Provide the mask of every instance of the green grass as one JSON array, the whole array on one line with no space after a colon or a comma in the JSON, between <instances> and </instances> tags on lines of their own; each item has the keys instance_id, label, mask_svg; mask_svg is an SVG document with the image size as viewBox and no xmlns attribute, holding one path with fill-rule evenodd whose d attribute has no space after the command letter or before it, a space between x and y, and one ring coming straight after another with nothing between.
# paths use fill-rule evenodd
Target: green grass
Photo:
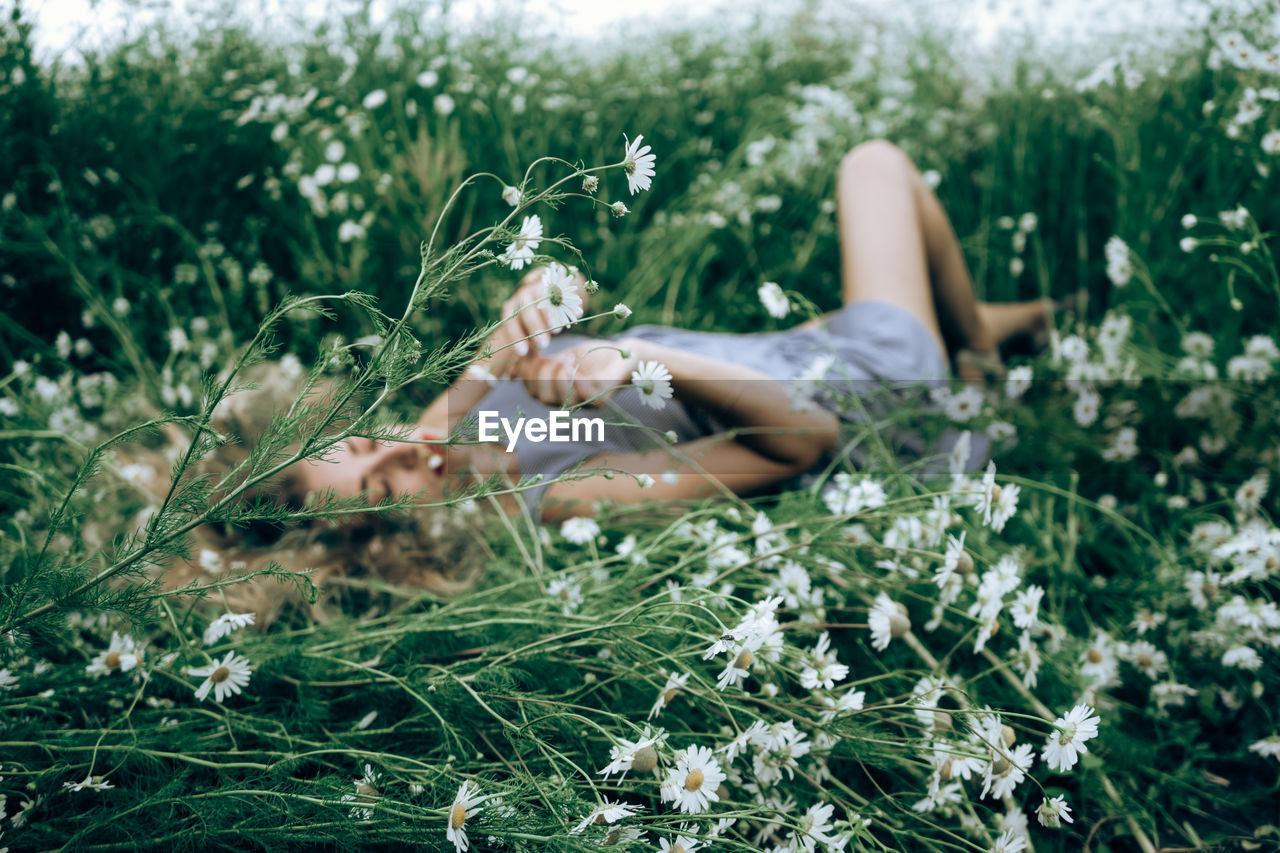
<instances>
[{"instance_id":1,"label":"green grass","mask_svg":"<svg viewBox=\"0 0 1280 853\"><path fill-rule=\"evenodd\" d=\"M1276 760L1248 747L1277 734L1276 499L1268 490L1255 505L1237 491L1261 471L1277 476L1275 360L1252 335L1273 335L1280 317L1280 284L1268 246L1280 203L1265 134L1280 126L1273 73L1206 64L1215 38L1236 27L1265 47L1262 8L1170 53L1132 52L1115 79L1078 91L1078 74L1028 50L997 83L953 56L946 33L890 34L873 62L870 35L787 20L724 36L670 30L597 55L523 39L508 25L460 36L426 31L405 13L387 51L357 18L340 33L350 64L315 40L280 50L223 29L184 45L120 45L74 73L37 68L20 18L0 40L0 399L0 591L3 836L10 849L370 847L454 850L445 832L460 783L500 797L469 810L465 828L475 849L650 850L681 832L715 850L769 850L788 843L808 808L828 803L850 850L988 850L1020 814L1036 850L1266 849L1275 843ZM541 215L545 255L581 265L602 286L597 305L629 304L635 315L587 324L603 335L648 322L733 331L785 328L759 305L757 286L773 280L825 311L840 302L833 195L835 163L855 143L889 137L936 177L981 294L998 301L1090 290L1089 311L1061 332L1090 342L1088 362L1036 357L1034 386L1021 400L996 393L967 429L1007 421L1018 437L996 457L1002 488L1020 487L1017 514L997 533L950 483L921 483L918 469L882 462L858 474L885 487L885 503L833 515L825 483L762 500L601 509L598 536L579 546L522 518L453 510L462 551L485 566L476 589L452 599L359 576L340 588L319 621L291 608L266 631L237 630L204 651L201 635L235 585L172 592L150 582L152 563L197 556L179 534L210 510L214 484L188 473L147 536L129 539L152 496L130 485L101 443L162 413L190 436L208 419L203 390L220 368L274 349L317 364L367 334L399 342L337 372L362 408L384 383L422 376L379 410L410 414L441 389L518 277L485 259L477 234L509 216ZM684 746L723 747L758 719L803 733L795 765L757 743L732 762L724 801L683 816L658 787ZM939 809L915 810L941 771L962 778L962 753L990 766L1002 751L968 737L987 707L1035 754L1034 765L1006 800L984 797L981 768ZM716 689L728 656L703 653L754 604L779 594L783 642L775 661L760 650L743 686ZM943 606L933 574L962 530L979 578L1010 557L1020 567L983 649L976 582ZM601 776L614 744L638 736L672 672L689 676L651 724L669 733L654 775ZM1082 702L1098 710L1101 731L1072 772L1054 772L1040 755L1054 721ZM652 189L631 196L620 168L603 172L593 200L574 173L620 162L626 135L643 134L659 159ZM359 172L339 213L329 185L322 214L298 189L336 139ZM241 696L196 701L196 668L236 650L254 667ZM643 808L619 823L647 840L568 831L606 798ZM824 630L848 674L829 689L804 687L800 673ZM877 651L867 624L878 593L906 607L911 630ZM1033 684L1010 605L1033 584L1045 592L1030 642L1040 660ZM85 672L118 632L147 646L139 667L96 677ZM1216 382L1181 363L1186 332L1211 335ZM1137 663L1163 653L1167 680L1196 692L1167 707ZM1132 250L1132 281L1113 285L1104 246L1116 235ZM1065 796L1075 823L1046 829L1034 812L1053 795ZM1073 412L1084 379L1101 394L1097 421L1081 426ZM911 699L927 677L950 685L933 717ZM542 158L528 173L529 210L514 211L500 196ZM1118 661L1109 683L1090 676L1090 649ZM1133 324L1108 360L1099 341L1126 315ZM1135 429L1134 459L1106 453L1124 427ZM310 409L277 426L277 439L324 416ZM241 504L221 512L280 519L281 509ZM1259 667L1223 664L1226 652L1254 648ZM342 224L368 214L362 238L340 240ZM308 101L296 114L272 114L274 97ZM1253 91L1260 115L1229 130ZM89 775L113 784L104 791L66 789ZM1240 228L1217 219L1241 205L1250 213ZM862 692L861 702L827 714L845 691ZM1142 612L1165 617L1141 633L1132 623ZM1030 233L1000 220L1036 213ZM1257 376L1237 375L1252 345ZM1216 571L1216 598L1199 598ZM570 197L546 194L562 178Z\"/></svg>"}]
</instances>

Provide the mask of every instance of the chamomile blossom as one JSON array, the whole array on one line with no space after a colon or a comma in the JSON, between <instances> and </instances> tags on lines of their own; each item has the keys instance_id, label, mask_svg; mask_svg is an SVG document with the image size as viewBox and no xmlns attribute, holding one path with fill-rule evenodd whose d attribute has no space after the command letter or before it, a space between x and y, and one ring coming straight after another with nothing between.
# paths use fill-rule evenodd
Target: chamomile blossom
<instances>
[{"instance_id":1,"label":"chamomile blossom","mask_svg":"<svg viewBox=\"0 0 1280 853\"><path fill-rule=\"evenodd\" d=\"M535 214L525 217L518 235L499 258L513 270L519 270L532 261L543 237L543 226L539 217Z\"/></svg>"},{"instance_id":2,"label":"chamomile blossom","mask_svg":"<svg viewBox=\"0 0 1280 853\"><path fill-rule=\"evenodd\" d=\"M646 145L641 147L643 135L638 135L636 140L627 142L624 158L623 168L627 176L630 193L634 195L637 191L650 189L651 179L655 174L654 166L656 161L655 155L651 153L651 146Z\"/></svg>"},{"instance_id":3,"label":"chamomile blossom","mask_svg":"<svg viewBox=\"0 0 1280 853\"><path fill-rule=\"evenodd\" d=\"M612 803L606 800L586 815L570 832L576 834L583 832L587 827L593 824L611 824L624 818L636 815L643 807L620 803Z\"/></svg>"},{"instance_id":4,"label":"chamomile blossom","mask_svg":"<svg viewBox=\"0 0 1280 853\"><path fill-rule=\"evenodd\" d=\"M63 789L73 792L77 792L85 790L102 791L116 787L101 776L87 775L82 781L76 782L63 782Z\"/></svg>"},{"instance_id":5,"label":"chamomile blossom","mask_svg":"<svg viewBox=\"0 0 1280 853\"><path fill-rule=\"evenodd\" d=\"M703 849L701 842L683 835L676 835L669 839L665 837L659 837L659 849L660 853L696 853Z\"/></svg>"},{"instance_id":6,"label":"chamomile blossom","mask_svg":"<svg viewBox=\"0 0 1280 853\"><path fill-rule=\"evenodd\" d=\"M141 659L141 652L132 637L113 632L108 649L96 656L86 668L86 673L98 676L104 675L116 671L126 672L137 666Z\"/></svg>"},{"instance_id":7,"label":"chamomile blossom","mask_svg":"<svg viewBox=\"0 0 1280 853\"><path fill-rule=\"evenodd\" d=\"M572 543L579 545L584 545L594 540L600 533L600 527L593 519L582 517L573 517L562 523L560 532L563 538Z\"/></svg>"},{"instance_id":8,"label":"chamomile blossom","mask_svg":"<svg viewBox=\"0 0 1280 853\"><path fill-rule=\"evenodd\" d=\"M833 689L836 682L843 680L848 674L849 667L838 662L835 651L830 650L830 635L824 631L820 636L812 652L806 657L800 678L801 686L814 691L820 687L827 690Z\"/></svg>"},{"instance_id":9,"label":"chamomile blossom","mask_svg":"<svg viewBox=\"0 0 1280 853\"><path fill-rule=\"evenodd\" d=\"M1006 523L1016 512L1020 487L1013 484L1001 485L995 482L995 463L990 461L986 470L978 496L977 510L982 513L984 523L997 533L1002 532Z\"/></svg>"},{"instance_id":10,"label":"chamomile blossom","mask_svg":"<svg viewBox=\"0 0 1280 853\"><path fill-rule=\"evenodd\" d=\"M248 684L252 673L252 667L248 659L233 652L228 652L221 662L216 661L205 667L188 669L188 675L199 677L203 676L205 680L195 692L195 697L202 701L213 691L215 701L222 702L227 696L240 693L242 688Z\"/></svg>"},{"instance_id":11,"label":"chamomile blossom","mask_svg":"<svg viewBox=\"0 0 1280 853\"><path fill-rule=\"evenodd\" d=\"M1088 752L1085 742L1097 736L1100 717L1094 715L1094 709L1086 704L1078 704L1064 716L1055 721L1055 731L1049 735L1042 756L1046 763L1055 770L1062 772L1071 770L1078 761L1078 756Z\"/></svg>"},{"instance_id":12,"label":"chamomile blossom","mask_svg":"<svg viewBox=\"0 0 1280 853\"><path fill-rule=\"evenodd\" d=\"M486 798L479 795L479 788L469 781L463 781L448 812L446 831L446 838L454 843L456 853L460 853L469 849L469 840L466 833L465 824L467 819L473 817L482 810L477 805Z\"/></svg>"},{"instance_id":13,"label":"chamomile blossom","mask_svg":"<svg viewBox=\"0 0 1280 853\"><path fill-rule=\"evenodd\" d=\"M211 645L221 638L228 635L234 630L254 623L255 613L225 613L213 620L206 629L203 636L204 645Z\"/></svg>"},{"instance_id":14,"label":"chamomile blossom","mask_svg":"<svg viewBox=\"0 0 1280 853\"><path fill-rule=\"evenodd\" d=\"M1274 735L1257 741L1249 746L1248 750L1254 752L1263 757L1270 757L1280 759L1280 735Z\"/></svg>"},{"instance_id":15,"label":"chamomile blossom","mask_svg":"<svg viewBox=\"0 0 1280 853\"><path fill-rule=\"evenodd\" d=\"M640 362L636 370L633 370L631 377L632 384L640 393L640 401L649 408L661 409L673 395L670 373L662 363L650 360Z\"/></svg>"},{"instance_id":16,"label":"chamomile blossom","mask_svg":"<svg viewBox=\"0 0 1280 853\"><path fill-rule=\"evenodd\" d=\"M1107 262L1106 274L1115 285L1122 288L1128 285L1132 277L1133 269L1129 246L1119 236L1112 236L1108 241L1105 247L1105 254Z\"/></svg>"},{"instance_id":17,"label":"chamomile blossom","mask_svg":"<svg viewBox=\"0 0 1280 853\"><path fill-rule=\"evenodd\" d=\"M1015 829L1006 829L999 837L991 849L991 853L1020 853L1026 849L1028 843L1026 835L1017 833Z\"/></svg>"},{"instance_id":18,"label":"chamomile blossom","mask_svg":"<svg viewBox=\"0 0 1280 853\"><path fill-rule=\"evenodd\" d=\"M910 621L904 606L894 601L882 592L877 595L874 604L869 613L868 622L872 637L872 647L878 651L884 651L888 646L891 639L903 637L910 629Z\"/></svg>"},{"instance_id":19,"label":"chamomile blossom","mask_svg":"<svg viewBox=\"0 0 1280 853\"><path fill-rule=\"evenodd\" d=\"M663 802L673 802L683 814L696 814L705 812L710 808L710 804L719 800L717 789L727 778L709 747L691 746L678 752L675 766L669 770L660 790Z\"/></svg>"},{"instance_id":20,"label":"chamomile blossom","mask_svg":"<svg viewBox=\"0 0 1280 853\"><path fill-rule=\"evenodd\" d=\"M648 716L649 720L658 715L674 699L680 688L686 686L691 676L687 673L680 673L672 672L668 674L666 683L660 692Z\"/></svg>"},{"instance_id":21,"label":"chamomile blossom","mask_svg":"<svg viewBox=\"0 0 1280 853\"><path fill-rule=\"evenodd\" d=\"M636 741L620 738L618 743L610 748L610 763L598 772L606 778L616 772L623 778L632 768L644 774L652 771L657 765L657 749L662 747L666 740L666 732L660 728L652 731L647 724Z\"/></svg>"},{"instance_id":22,"label":"chamomile blossom","mask_svg":"<svg viewBox=\"0 0 1280 853\"><path fill-rule=\"evenodd\" d=\"M541 278L542 296L547 302L549 315L554 328L571 325L583 316L584 306L571 272L561 264L553 263L544 268Z\"/></svg>"},{"instance_id":23,"label":"chamomile blossom","mask_svg":"<svg viewBox=\"0 0 1280 853\"><path fill-rule=\"evenodd\" d=\"M834 813L834 805L819 803L810 807L800 819L798 828L792 833L791 850L803 850L807 853L814 853L817 844L821 843L829 849L839 849L844 846L831 833L834 829L831 819Z\"/></svg>"},{"instance_id":24,"label":"chamomile blossom","mask_svg":"<svg viewBox=\"0 0 1280 853\"><path fill-rule=\"evenodd\" d=\"M1060 828L1063 820L1070 824L1074 821L1070 814L1070 808L1063 796L1056 796L1045 800L1037 809L1037 818L1041 825L1052 828Z\"/></svg>"},{"instance_id":25,"label":"chamomile blossom","mask_svg":"<svg viewBox=\"0 0 1280 853\"><path fill-rule=\"evenodd\" d=\"M761 302L770 316L780 319L785 318L790 310L790 302L780 286L775 282L766 282L759 287L758 294Z\"/></svg>"}]
</instances>

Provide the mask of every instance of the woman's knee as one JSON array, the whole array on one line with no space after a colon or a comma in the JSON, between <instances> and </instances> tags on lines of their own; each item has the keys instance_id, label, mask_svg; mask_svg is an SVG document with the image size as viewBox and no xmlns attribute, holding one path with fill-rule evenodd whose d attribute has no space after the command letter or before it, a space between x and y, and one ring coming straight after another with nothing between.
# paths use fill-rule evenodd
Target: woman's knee
<instances>
[{"instance_id":1,"label":"woman's knee","mask_svg":"<svg viewBox=\"0 0 1280 853\"><path fill-rule=\"evenodd\" d=\"M896 145L886 139L875 139L860 143L844 155L840 164L841 175L853 172L872 172L881 174L896 171L908 172L915 168L906 154Z\"/></svg>"}]
</instances>

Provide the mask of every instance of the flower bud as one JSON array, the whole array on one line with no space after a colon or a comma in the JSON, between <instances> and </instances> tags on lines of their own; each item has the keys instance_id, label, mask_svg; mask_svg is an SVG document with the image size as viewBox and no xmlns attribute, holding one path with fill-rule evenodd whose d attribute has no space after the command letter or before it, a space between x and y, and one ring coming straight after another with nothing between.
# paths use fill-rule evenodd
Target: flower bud
<instances>
[{"instance_id":1,"label":"flower bud","mask_svg":"<svg viewBox=\"0 0 1280 853\"><path fill-rule=\"evenodd\" d=\"M610 209L615 218L620 218L630 212L629 210L623 202L619 200L611 205Z\"/></svg>"},{"instance_id":2,"label":"flower bud","mask_svg":"<svg viewBox=\"0 0 1280 853\"><path fill-rule=\"evenodd\" d=\"M594 175L587 175L583 178L582 187L583 191L589 193L593 193L598 189L599 183L598 177Z\"/></svg>"}]
</instances>

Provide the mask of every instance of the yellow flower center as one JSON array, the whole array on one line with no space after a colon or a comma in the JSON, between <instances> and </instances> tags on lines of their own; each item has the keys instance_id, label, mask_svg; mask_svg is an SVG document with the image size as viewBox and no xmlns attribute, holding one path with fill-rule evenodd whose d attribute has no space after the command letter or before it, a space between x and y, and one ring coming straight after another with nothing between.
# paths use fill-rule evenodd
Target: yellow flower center
<instances>
[{"instance_id":1,"label":"yellow flower center","mask_svg":"<svg viewBox=\"0 0 1280 853\"><path fill-rule=\"evenodd\" d=\"M998 484L993 484L991 491L991 501L993 504L998 502L1002 495L1002 487Z\"/></svg>"},{"instance_id":2,"label":"yellow flower center","mask_svg":"<svg viewBox=\"0 0 1280 853\"><path fill-rule=\"evenodd\" d=\"M746 670L752 665L754 659L753 654L749 648L743 648L735 660L734 664L735 668Z\"/></svg>"},{"instance_id":3,"label":"yellow flower center","mask_svg":"<svg viewBox=\"0 0 1280 853\"><path fill-rule=\"evenodd\" d=\"M108 652L104 660L106 668L111 669L118 668L121 664L121 655L117 652Z\"/></svg>"},{"instance_id":4,"label":"yellow flower center","mask_svg":"<svg viewBox=\"0 0 1280 853\"><path fill-rule=\"evenodd\" d=\"M1103 658L1102 654L1096 649L1090 649L1087 654L1087 658L1090 663L1096 664L1101 662Z\"/></svg>"},{"instance_id":5,"label":"yellow flower center","mask_svg":"<svg viewBox=\"0 0 1280 853\"><path fill-rule=\"evenodd\" d=\"M224 682L230 677L231 673L230 669L224 665L218 667L209 677L212 682L216 684L220 684Z\"/></svg>"},{"instance_id":6,"label":"yellow flower center","mask_svg":"<svg viewBox=\"0 0 1280 853\"><path fill-rule=\"evenodd\" d=\"M702 785L705 778L701 770L693 770L687 776L685 784L685 788L689 791L697 791Z\"/></svg>"},{"instance_id":7,"label":"yellow flower center","mask_svg":"<svg viewBox=\"0 0 1280 853\"><path fill-rule=\"evenodd\" d=\"M455 803L452 808L450 814L450 824L453 829L459 829L463 827L467 814L465 807L462 803Z\"/></svg>"},{"instance_id":8,"label":"yellow flower center","mask_svg":"<svg viewBox=\"0 0 1280 853\"><path fill-rule=\"evenodd\" d=\"M673 687L664 692L663 696L663 700L666 705L672 702L677 692L677 688Z\"/></svg>"}]
</instances>

